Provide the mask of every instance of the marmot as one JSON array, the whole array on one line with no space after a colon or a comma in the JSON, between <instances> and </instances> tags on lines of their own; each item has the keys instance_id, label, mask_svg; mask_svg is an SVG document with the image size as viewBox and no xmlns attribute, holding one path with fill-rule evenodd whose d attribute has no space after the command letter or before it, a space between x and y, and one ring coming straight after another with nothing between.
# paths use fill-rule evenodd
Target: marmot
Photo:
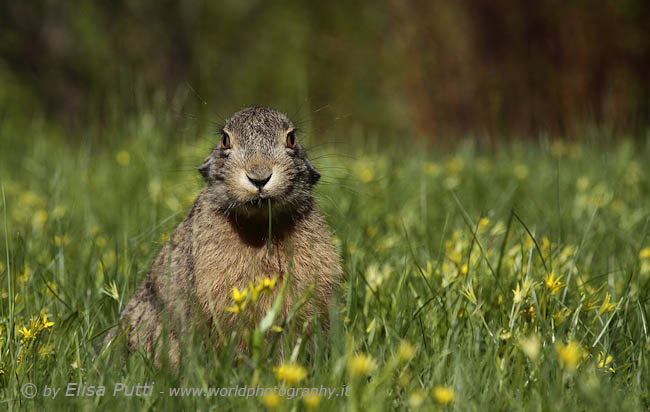
<instances>
[{"instance_id":1,"label":"marmot","mask_svg":"<svg viewBox=\"0 0 650 412\"><path fill-rule=\"evenodd\" d=\"M259 320L274 301L285 276L289 276L282 313L286 316L296 302L312 286L312 296L299 313L299 318L306 319L315 313L326 315L327 304L340 282L342 272L338 253L333 245L328 225L317 209L312 194L312 189L321 177L297 139L295 127L286 115L268 108L248 107L234 114L226 123L221 132L221 139L198 169L206 184L197 197L189 213L175 230L156 258L148 274L130 300L120 317L120 327L113 330L105 339L105 346L125 331L127 346L132 350L140 346L147 354L159 361L161 344L158 339L164 330L170 360L176 364L182 351L181 338L199 321L210 327L218 323L226 332L245 319L226 309L234 304L231 293L234 287L242 290L262 278L277 279L279 285L268 293L260 294L258 300L244 309L253 312L255 320ZM269 200L271 211L271 239L269 243Z\"/></svg>"}]
</instances>

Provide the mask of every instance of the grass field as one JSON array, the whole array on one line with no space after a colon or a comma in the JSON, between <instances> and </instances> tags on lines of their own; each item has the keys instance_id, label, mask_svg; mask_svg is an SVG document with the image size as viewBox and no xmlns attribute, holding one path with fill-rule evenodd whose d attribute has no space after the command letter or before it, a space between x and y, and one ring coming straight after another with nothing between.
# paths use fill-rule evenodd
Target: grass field
<instances>
[{"instance_id":1,"label":"grass field","mask_svg":"<svg viewBox=\"0 0 650 412\"><path fill-rule=\"evenodd\" d=\"M331 223L344 265L345 283L330 311L330 335L305 338L275 318L271 342L249 355L238 354L233 347L243 329L225 338L222 350L193 338L181 367L158 369L138 352L123 362L101 351L100 344L171 231L182 220L202 184L195 169L211 147L211 134L189 128L179 132L154 115L142 115L80 145L38 120L21 127L6 121L0 125L0 181L2 189L0 252L0 402L9 409L198 410L420 410L645 411L650 405L650 175L650 146L649 142L504 144L488 151L468 141L451 149L423 150L425 146L396 147L366 137L363 144L315 145L309 153L324 176L316 191L319 205ZM265 396L248 398L168 395L169 388L244 387L348 387L348 396ZM114 384L135 385L155 382L151 396L113 396ZM105 396L64 396L70 381L107 389ZM26 383L33 383L38 392L32 400L20 393ZM45 386L63 388L54 399L44 396Z\"/></svg>"}]
</instances>

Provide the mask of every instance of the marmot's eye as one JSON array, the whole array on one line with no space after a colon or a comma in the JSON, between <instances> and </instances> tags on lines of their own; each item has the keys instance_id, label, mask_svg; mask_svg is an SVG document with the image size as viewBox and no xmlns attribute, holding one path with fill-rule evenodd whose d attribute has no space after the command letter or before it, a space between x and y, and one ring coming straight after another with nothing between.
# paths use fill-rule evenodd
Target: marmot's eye
<instances>
[{"instance_id":1,"label":"marmot's eye","mask_svg":"<svg viewBox=\"0 0 650 412\"><path fill-rule=\"evenodd\" d=\"M231 147L231 143L230 138L228 134L224 132L223 134L222 132L221 147L223 149L230 149Z\"/></svg>"},{"instance_id":2,"label":"marmot's eye","mask_svg":"<svg viewBox=\"0 0 650 412\"><path fill-rule=\"evenodd\" d=\"M296 147L297 141L295 134L295 131L292 131L288 133L287 136L286 144L288 148L292 148L292 149Z\"/></svg>"}]
</instances>

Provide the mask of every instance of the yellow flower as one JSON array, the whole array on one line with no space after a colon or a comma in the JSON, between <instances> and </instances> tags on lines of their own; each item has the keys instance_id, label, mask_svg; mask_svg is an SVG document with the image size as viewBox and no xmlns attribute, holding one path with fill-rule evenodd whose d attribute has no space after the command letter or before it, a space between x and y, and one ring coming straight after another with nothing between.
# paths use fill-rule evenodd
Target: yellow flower
<instances>
[{"instance_id":1,"label":"yellow flower","mask_svg":"<svg viewBox=\"0 0 650 412\"><path fill-rule=\"evenodd\" d=\"M316 394L310 394L303 397L303 402L308 409L313 409L317 408L320 403L320 396Z\"/></svg>"},{"instance_id":2,"label":"yellow flower","mask_svg":"<svg viewBox=\"0 0 650 412\"><path fill-rule=\"evenodd\" d=\"M254 284L251 282L249 282L249 289L251 292L251 299L254 303L255 302L257 301L260 293L263 289L263 287L262 283Z\"/></svg>"},{"instance_id":3,"label":"yellow flower","mask_svg":"<svg viewBox=\"0 0 650 412\"><path fill-rule=\"evenodd\" d=\"M46 313L43 313L42 318L41 325L43 329L47 329L51 328L54 324L54 322L48 322L47 315Z\"/></svg>"},{"instance_id":4,"label":"yellow flower","mask_svg":"<svg viewBox=\"0 0 650 412\"><path fill-rule=\"evenodd\" d=\"M68 244L69 240L69 235L66 234L61 237L57 235L54 236L54 245L57 247L64 246Z\"/></svg>"},{"instance_id":5,"label":"yellow flower","mask_svg":"<svg viewBox=\"0 0 650 412\"><path fill-rule=\"evenodd\" d=\"M600 351L597 358L597 364L598 368L603 369L605 369L611 372L614 372L614 369L612 367L608 367L611 362L613 361L613 358L610 354L605 357L604 352Z\"/></svg>"},{"instance_id":6,"label":"yellow flower","mask_svg":"<svg viewBox=\"0 0 650 412\"><path fill-rule=\"evenodd\" d=\"M520 339L519 344L521 349L531 360L535 361L538 357L541 345L539 338L535 333L526 338Z\"/></svg>"},{"instance_id":7,"label":"yellow flower","mask_svg":"<svg viewBox=\"0 0 650 412\"><path fill-rule=\"evenodd\" d=\"M289 364L285 363L274 369L277 379L291 385L299 382L303 380L307 377L307 370L303 367L299 365L295 364Z\"/></svg>"},{"instance_id":8,"label":"yellow flower","mask_svg":"<svg viewBox=\"0 0 650 412\"><path fill-rule=\"evenodd\" d=\"M238 288L237 287L233 288L232 293L231 295L234 302L238 304L242 303L246 296L248 291L247 289L244 289L240 292Z\"/></svg>"},{"instance_id":9,"label":"yellow flower","mask_svg":"<svg viewBox=\"0 0 650 412\"><path fill-rule=\"evenodd\" d=\"M484 217L479 220L478 225L479 229L483 229L488 226L489 222L489 219L485 217Z\"/></svg>"},{"instance_id":10,"label":"yellow flower","mask_svg":"<svg viewBox=\"0 0 650 412\"><path fill-rule=\"evenodd\" d=\"M563 364L564 364L571 370L575 370L579 364L581 360L584 355L584 349L580 345L580 344L574 341L570 341L569 343L565 344L560 343L556 344L556 350L559 357Z\"/></svg>"},{"instance_id":11,"label":"yellow flower","mask_svg":"<svg viewBox=\"0 0 650 412\"><path fill-rule=\"evenodd\" d=\"M17 331L23 335L23 340L24 342L28 341L32 339L36 336L36 332L23 326L23 328Z\"/></svg>"},{"instance_id":12,"label":"yellow flower","mask_svg":"<svg viewBox=\"0 0 650 412\"><path fill-rule=\"evenodd\" d=\"M561 308L563 309L559 310L553 314L553 318L555 321L557 325L558 325L565 321L568 316L569 316L571 312L570 310L566 308Z\"/></svg>"},{"instance_id":13,"label":"yellow flower","mask_svg":"<svg viewBox=\"0 0 650 412\"><path fill-rule=\"evenodd\" d=\"M603 302L600 307L598 311L599 316L605 313L610 312L616 307L616 303L610 303L611 299L610 293L606 293L606 295Z\"/></svg>"},{"instance_id":14,"label":"yellow flower","mask_svg":"<svg viewBox=\"0 0 650 412\"><path fill-rule=\"evenodd\" d=\"M412 359L415 355L416 350L410 343L406 341L402 341L399 345L397 353L398 359L403 363L407 362Z\"/></svg>"},{"instance_id":15,"label":"yellow flower","mask_svg":"<svg viewBox=\"0 0 650 412\"><path fill-rule=\"evenodd\" d=\"M130 154L127 150L122 150L117 153L115 158L118 164L122 166L127 166L130 162Z\"/></svg>"},{"instance_id":16,"label":"yellow flower","mask_svg":"<svg viewBox=\"0 0 650 412\"><path fill-rule=\"evenodd\" d=\"M650 261L650 247L646 247L640 251L639 256L640 259L649 259Z\"/></svg>"},{"instance_id":17,"label":"yellow flower","mask_svg":"<svg viewBox=\"0 0 650 412\"><path fill-rule=\"evenodd\" d=\"M373 180L374 179L374 175L372 171L368 168L363 168L365 169L361 170L360 177L362 181L362 182L367 183Z\"/></svg>"},{"instance_id":18,"label":"yellow flower","mask_svg":"<svg viewBox=\"0 0 650 412\"><path fill-rule=\"evenodd\" d=\"M106 238L102 236L98 236L95 240L95 244L100 248L104 248L106 246L107 242Z\"/></svg>"},{"instance_id":19,"label":"yellow flower","mask_svg":"<svg viewBox=\"0 0 650 412\"><path fill-rule=\"evenodd\" d=\"M433 176L431 177L437 176L440 172L440 166L434 162L428 162L425 166L425 173L429 176Z\"/></svg>"},{"instance_id":20,"label":"yellow flower","mask_svg":"<svg viewBox=\"0 0 650 412\"><path fill-rule=\"evenodd\" d=\"M119 302L120 300L120 296L115 282L114 280L109 283L107 283L103 286L102 293L103 293L110 297Z\"/></svg>"},{"instance_id":21,"label":"yellow flower","mask_svg":"<svg viewBox=\"0 0 650 412\"><path fill-rule=\"evenodd\" d=\"M22 273L18 275L17 279L20 283L25 284L29 280L31 272L31 268L27 265L26 264Z\"/></svg>"},{"instance_id":22,"label":"yellow flower","mask_svg":"<svg viewBox=\"0 0 650 412\"><path fill-rule=\"evenodd\" d=\"M550 275L548 274L546 275L544 284L545 284L546 289L548 289L551 293L553 295L557 294L562 288L564 285L560 282L559 277L555 278L555 272L551 271Z\"/></svg>"},{"instance_id":23,"label":"yellow flower","mask_svg":"<svg viewBox=\"0 0 650 412\"><path fill-rule=\"evenodd\" d=\"M462 275L467 275L468 271L468 266L467 264L463 264L461 267L460 271Z\"/></svg>"},{"instance_id":24,"label":"yellow flower","mask_svg":"<svg viewBox=\"0 0 650 412\"><path fill-rule=\"evenodd\" d=\"M262 400L262 401L267 408L272 410L277 409L281 402L281 398L278 395L274 394L268 394L270 395L265 395Z\"/></svg>"},{"instance_id":25,"label":"yellow flower","mask_svg":"<svg viewBox=\"0 0 650 412\"><path fill-rule=\"evenodd\" d=\"M351 375L358 377L364 376L370 373L375 370L377 366L374 360L369 356L365 354L356 354L348 363L348 369Z\"/></svg>"},{"instance_id":26,"label":"yellow flower","mask_svg":"<svg viewBox=\"0 0 650 412\"><path fill-rule=\"evenodd\" d=\"M277 277L270 278L266 277L263 281L262 285L265 292L271 292L274 288L276 284L277 280Z\"/></svg>"},{"instance_id":27,"label":"yellow flower","mask_svg":"<svg viewBox=\"0 0 650 412\"><path fill-rule=\"evenodd\" d=\"M416 409L420 407L424 401L424 394L420 391L415 391L410 394L410 395L408 399L409 406L414 409Z\"/></svg>"},{"instance_id":28,"label":"yellow flower","mask_svg":"<svg viewBox=\"0 0 650 412\"><path fill-rule=\"evenodd\" d=\"M32 219L32 225L33 225L35 229L39 230L43 228L48 219L48 215L47 211L41 209L37 211L34 215Z\"/></svg>"},{"instance_id":29,"label":"yellow flower","mask_svg":"<svg viewBox=\"0 0 650 412\"><path fill-rule=\"evenodd\" d=\"M454 400L455 394L452 388L441 386L436 386L432 392L434 399L438 403L444 405L450 405Z\"/></svg>"},{"instance_id":30,"label":"yellow flower","mask_svg":"<svg viewBox=\"0 0 650 412\"><path fill-rule=\"evenodd\" d=\"M513 301L514 304L517 304L523 301L527 296L530 289L530 282L527 278L520 286L519 281L516 286L516 287L517 288L512 290L514 296Z\"/></svg>"},{"instance_id":31,"label":"yellow flower","mask_svg":"<svg viewBox=\"0 0 650 412\"><path fill-rule=\"evenodd\" d=\"M226 307L226 311L231 312L237 314L241 312L245 305L246 304L241 305L239 304L235 304L229 307Z\"/></svg>"},{"instance_id":32,"label":"yellow flower","mask_svg":"<svg viewBox=\"0 0 650 412\"><path fill-rule=\"evenodd\" d=\"M516 178L522 180L528 177L529 171L528 167L526 165L522 164L517 164L514 168L513 172Z\"/></svg>"}]
</instances>

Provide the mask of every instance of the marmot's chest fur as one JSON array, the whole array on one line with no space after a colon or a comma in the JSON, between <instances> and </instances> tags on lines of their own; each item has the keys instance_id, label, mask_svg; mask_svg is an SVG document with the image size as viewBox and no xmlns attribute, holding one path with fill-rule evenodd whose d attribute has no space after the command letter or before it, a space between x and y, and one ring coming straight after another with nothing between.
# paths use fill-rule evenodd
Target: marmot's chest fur
<instances>
[{"instance_id":1,"label":"marmot's chest fur","mask_svg":"<svg viewBox=\"0 0 650 412\"><path fill-rule=\"evenodd\" d=\"M235 287L241 290L266 277L277 279L278 287L269 295L262 295L253 310L258 313L264 313L275 297L283 280L289 275L290 286L285 297L285 311L311 287L318 301L325 305L338 281L340 269L337 253L331 242L329 231L324 220L318 211L314 210L294 221L281 223L286 227L275 228L276 236L272 236L270 251L265 223L254 233L248 232L233 219L226 218L203 208L192 220L195 290L205 313L224 313L225 307L233 303L229 295ZM273 229L273 219L271 219L272 233Z\"/></svg>"}]
</instances>

